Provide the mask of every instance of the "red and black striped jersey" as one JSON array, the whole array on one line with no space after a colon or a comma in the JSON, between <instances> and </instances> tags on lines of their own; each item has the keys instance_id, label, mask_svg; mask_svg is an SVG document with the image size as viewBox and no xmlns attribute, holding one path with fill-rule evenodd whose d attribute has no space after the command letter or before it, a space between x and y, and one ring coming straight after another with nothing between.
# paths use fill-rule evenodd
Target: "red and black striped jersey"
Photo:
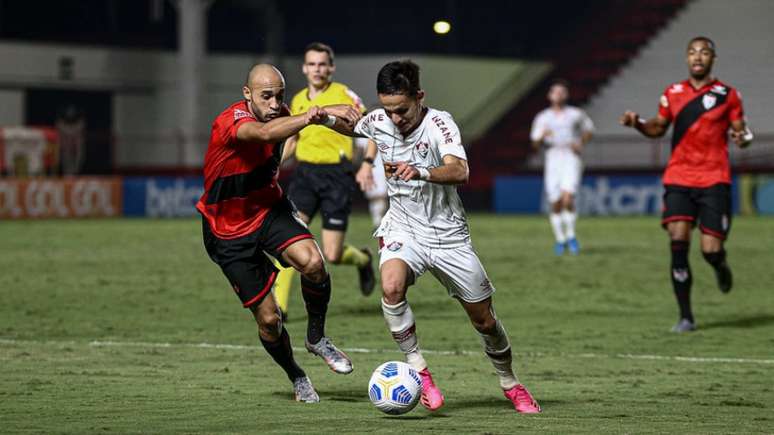
<instances>
[{"instance_id":1,"label":"red and black striped jersey","mask_svg":"<svg viewBox=\"0 0 774 435\"><path fill-rule=\"evenodd\" d=\"M731 122L743 119L744 115L740 96L736 90L717 79L696 90L687 79L668 86L660 99L659 114L673 123L672 153L663 177L663 184L702 188L721 183L731 183L731 174L728 153L728 132Z\"/></svg>"},{"instance_id":2,"label":"red and black striped jersey","mask_svg":"<svg viewBox=\"0 0 774 435\"><path fill-rule=\"evenodd\" d=\"M270 209L282 196L282 190L278 182L279 166L282 150L282 143L253 143L237 142L237 130L242 124L257 121L244 100L230 105L214 120L204 163L205 191L195 206L207 220L213 233L219 238L232 239L246 235L258 229Z\"/></svg>"}]
</instances>

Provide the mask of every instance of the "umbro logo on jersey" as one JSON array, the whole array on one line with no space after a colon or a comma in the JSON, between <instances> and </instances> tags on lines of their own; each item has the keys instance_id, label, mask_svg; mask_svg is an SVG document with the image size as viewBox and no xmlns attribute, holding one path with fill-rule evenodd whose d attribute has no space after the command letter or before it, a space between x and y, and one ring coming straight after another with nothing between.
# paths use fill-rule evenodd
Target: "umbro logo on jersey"
<instances>
[{"instance_id":1,"label":"umbro logo on jersey","mask_svg":"<svg viewBox=\"0 0 774 435\"><path fill-rule=\"evenodd\" d=\"M237 120L248 117L250 118L254 117L250 113L239 109L235 109L234 112L234 120Z\"/></svg>"},{"instance_id":2,"label":"umbro logo on jersey","mask_svg":"<svg viewBox=\"0 0 774 435\"><path fill-rule=\"evenodd\" d=\"M384 151L388 150L390 146L384 143L379 143L377 146L379 150Z\"/></svg>"},{"instance_id":3,"label":"umbro logo on jersey","mask_svg":"<svg viewBox=\"0 0 774 435\"><path fill-rule=\"evenodd\" d=\"M672 86L669 91L671 93L680 93L684 91L684 89L683 84L678 83L673 85Z\"/></svg>"},{"instance_id":4,"label":"umbro logo on jersey","mask_svg":"<svg viewBox=\"0 0 774 435\"><path fill-rule=\"evenodd\" d=\"M389 251L394 252L395 252L401 249L403 244L399 242L395 241L393 241L386 246Z\"/></svg>"},{"instance_id":5,"label":"umbro logo on jersey","mask_svg":"<svg viewBox=\"0 0 774 435\"><path fill-rule=\"evenodd\" d=\"M708 93L704 95L702 99L702 103L705 109L709 110L716 105L717 98L713 93Z\"/></svg>"},{"instance_id":6,"label":"umbro logo on jersey","mask_svg":"<svg viewBox=\"0 0 774 435\"><path fill-rule=\"evenodd\" d=\"M727 88L721 85L714 85L711 91L721 95L726 95L727 91Z\"/></svg>"}]
</instances>

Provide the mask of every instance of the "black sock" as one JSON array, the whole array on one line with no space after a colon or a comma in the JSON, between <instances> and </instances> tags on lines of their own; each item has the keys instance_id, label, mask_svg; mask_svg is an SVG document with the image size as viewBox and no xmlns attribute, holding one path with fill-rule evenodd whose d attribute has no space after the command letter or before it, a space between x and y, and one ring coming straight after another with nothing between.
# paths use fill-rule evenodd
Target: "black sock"
<instances>
[{"instance_id":1,"label":"black sock","mask_svg":"<svg viewBox=\"0 0 774 435\"><path fill-rule=\"evenodd\" d=\"M693 322L694 320L691 308L690 297L690 293L692 281L692 277L688 259L690 243L687 241L672 240L671 243L671 277L674 291L680 311L680 317Z\"/></svg>"},{"instance_id":2,"label":"black sock","mask_svg":"<svg viewBox=\"0 0 774 435\"><path fill-rule=\"evenodd\" d=\"M291 347L288 333L283 326L283 328L279 340L272 342L265 341L261 336L261 342L263 346L277 364L279 364L285 371L289 379L293 381L298 378L306 376L304 371L298 366L293 357L292 347Z\"/></svg>"},{"instance_id":3,"label":"black sock","mask_svg":"<svg viewBox=\"0 0 774 435\"><path fill-rule=\"evenodd\" d=\"M328 274L323 282L317 283L311 281L302 276L301 279L302 292L308 314L307 335L307 340L312 344L317 344L324 335L325 320L327 309L331 294L331 286L330 277Z\"/></svg>"},{"instance_id":4,"label":"black sock","mask_svg":"<svg viewBox=\"0 0 774 435\"><path fill-rule=\"evenodd\" d=\"M726 252L723 248L720 251L711 253L703 252L703 255L706 261L717 271L722 267L725 266L726 256Z\"/></svg>"}]
</instances>

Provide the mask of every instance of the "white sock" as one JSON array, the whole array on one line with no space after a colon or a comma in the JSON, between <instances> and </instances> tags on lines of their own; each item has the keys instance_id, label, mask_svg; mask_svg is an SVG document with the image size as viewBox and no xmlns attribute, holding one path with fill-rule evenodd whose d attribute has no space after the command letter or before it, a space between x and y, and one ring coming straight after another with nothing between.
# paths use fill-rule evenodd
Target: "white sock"
<instances>
[{"instance_id":1,"label":"white sock","mask_svg":"<svg viewBox=\"0 0 774 435\"><path fill-rule=\"evenodd\" d=\"M555 238L558 243L564 243L566 240L563 230L562 225L562 218L560 214L551 212L549 215L549 219Z\"/></svg>"},{"instance_id":2,"label":"white sock","mask_svg":"<svg viewBox=\"0 0 774 435\"><path fill-rule=\"evenodd\" d=\"M561 218L565 226L565 233L567 238L571 239L575 238L575 225L577 218L577 213L574 211L563 210L561 213Z\"/></svg>"},{"instance_id":3,"label":"white sock","mask_svg":"<svg viewBox=\"0 0 774 435\"><path fill-rule=\"evenodd\" d=\"M508 390L514 387L520 383L517 377L512 370L512 359L511 346L506 332L499 318L496 322L496 331L494 335L478 334L481 336L485 352L494 367L499 378L500 384L503 390Z\"/></svg>"},{"instance_id":4,"label":"white sock","mask_svg":"<svg viewBox=\"0 0 774 435\"><path fill-rule=\"evenodd\" d=\"M427 364L418 348L418 342L415 330L415 323L413 313L406 300L402 301L394 305L387 304L382 298L382 305L383 315L395 341L406 356L407 362L415 369L419 371L423 370L427 368Z\"/></svg>"},{"instance_id":5,"label":"white sock","mask_svg":"<svg viewBox=\"0 0 774 435\"><path fill-rule=\"evenodd\" d=\"M369 200L369 212L371 216L373 225L375 227L379 226L387 208L387 202L386 198L376 198Z\"/></svg>"}]
</instances>

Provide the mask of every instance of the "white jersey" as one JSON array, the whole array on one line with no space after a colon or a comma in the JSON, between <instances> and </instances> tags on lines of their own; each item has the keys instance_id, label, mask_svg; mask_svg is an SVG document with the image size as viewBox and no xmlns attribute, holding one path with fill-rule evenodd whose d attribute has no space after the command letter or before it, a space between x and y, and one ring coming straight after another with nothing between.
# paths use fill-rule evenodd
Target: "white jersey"
<instances>
[{"instance_id":1,"label":"white jersey","mask_svg":"<svg viewBox=\"0 0 774 435\"><path fill-rule=\"evenodd\" d=\"M571 145L575 143L580 143L583 133L590 133L594 131L594 124L585 112L579 108L572 106L565 106L561 111L555 111L549 107L538 113L533 122L530 134L532 141L540 140L547 131L551 133L542 141L548 148L546 152L546 160L556 157L575 155Z\"/></svg>"},{"instance_id":2,"label":"white jersey","mask_svg":"<svg viewBox=\"0 0 774 435\"><path fill-rule=\"evenodd\" d=\"M387 181L387 190L391 205L374 236L387 239L397 236L414 241L420 245L432 248L455 248L471 242L464 209L455 186L438 184L419 180L404 181L390 177ZM355 127L355 133L372 139L376 142L380 156L385 163L407 162L416 167L432 168L443 165L443 157L448 154L463 159L467 159L461 140L460 132L449 113L429 108L418 128L404 138L383 109L374 110L363 117Z\"/></svg>"}]
</instances>

